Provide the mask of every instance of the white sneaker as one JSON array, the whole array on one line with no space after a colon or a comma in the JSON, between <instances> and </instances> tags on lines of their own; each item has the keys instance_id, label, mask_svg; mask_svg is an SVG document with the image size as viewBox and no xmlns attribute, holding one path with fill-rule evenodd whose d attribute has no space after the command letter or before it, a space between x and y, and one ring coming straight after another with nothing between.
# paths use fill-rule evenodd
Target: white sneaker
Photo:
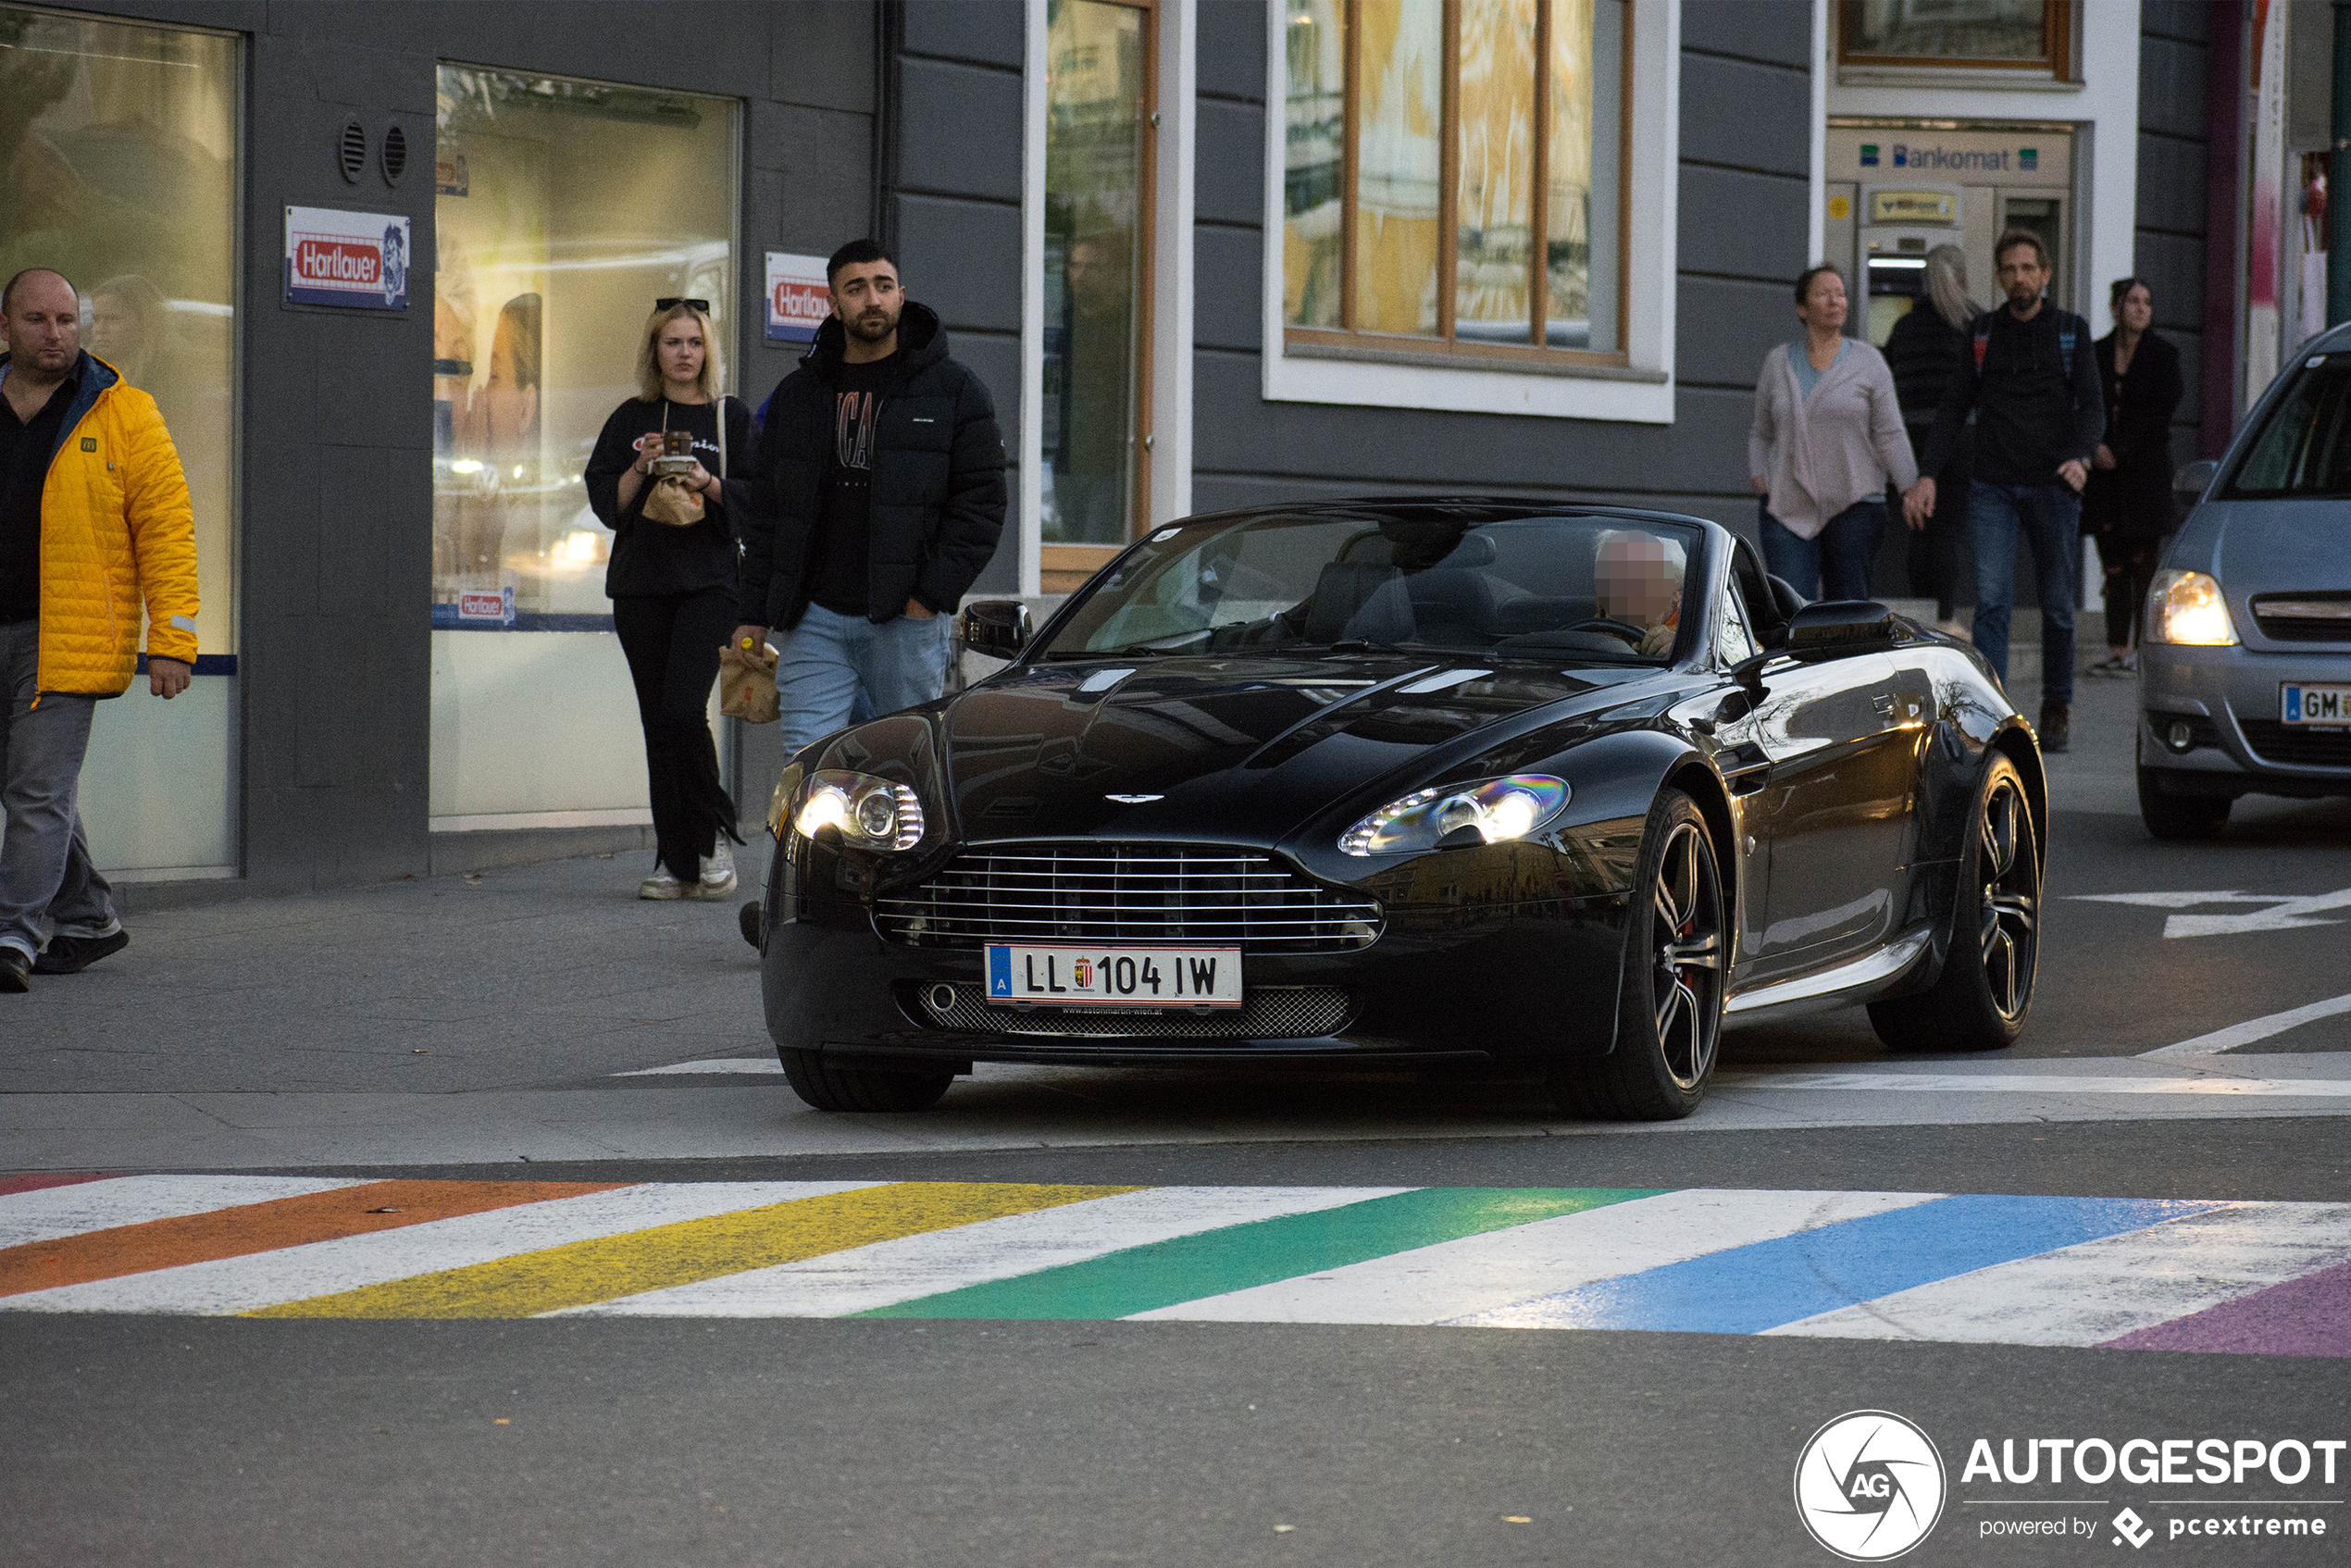
<instances>
[{"instance_id":1,"label":"white sneaker","mask_svg":"<svg viewBox=\"0 0 2351 1568\"><path fill-rule=\"evenodd\" d=\"M704 900L718 900L731 895L737 889L737 876L728 843L722 836L717 841L714 853L702 861L695 896Z\"/></svg>"},{"instance_id":2,"label":"white sneaker","mask_svg":"<svg viewBox=\"0 0 2351 1568\"><path fill-rule=\"evenodd\" d=\"M656 901L676 901L687 897L686 884L665 866L657 867L656 873L641 883L638 896L641 900Z\"/></svg>"}]
</instances>

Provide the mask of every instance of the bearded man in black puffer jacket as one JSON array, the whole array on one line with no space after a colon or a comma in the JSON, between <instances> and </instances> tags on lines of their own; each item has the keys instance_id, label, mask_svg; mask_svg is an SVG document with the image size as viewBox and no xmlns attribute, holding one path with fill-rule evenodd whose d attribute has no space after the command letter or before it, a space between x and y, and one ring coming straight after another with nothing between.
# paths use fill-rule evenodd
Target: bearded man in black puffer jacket
<instances>
[{"instance_id":1,"label":"bearded man in black puffer jacket","mask_svg":"<svg viewBox=\"0 0 2351 1568\"><path fill-rule=\"evenodd\" d=\"M758 446L758 476L740 530L743 545L735 646L755 650L772 627L779 632L777 678L787 752L794 753L862 714L881 715L938 698L943 691L952 616L997 548L1007 504L1004 450L989 390L971 369L949 356L948 337L933 310L904 299L894 261L878 243L862 239L843 246L827 262L833 306L810 352L770 398Z\"/></svg>"}]
</instances>

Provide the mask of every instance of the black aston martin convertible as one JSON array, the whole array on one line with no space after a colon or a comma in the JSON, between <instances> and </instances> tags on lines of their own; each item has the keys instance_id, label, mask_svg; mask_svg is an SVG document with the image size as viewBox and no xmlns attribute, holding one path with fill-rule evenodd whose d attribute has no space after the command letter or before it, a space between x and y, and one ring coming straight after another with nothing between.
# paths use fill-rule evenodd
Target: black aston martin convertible
<instances>
[{"instance_id":1,"label":"black aston martin convertible","mask_svg":"<svg viewBox=\"0 0 2351 1568\"><path fill-rule=\"evenodd\" d=\"M1978 1051L2013 1042L2033 998L2046 810L2038 745L1979 654L1868 601L1805 604L1732 533L1677 515L1478 499L1342 502L1202 516L1158 529L1107 565L1032 637L1017 603L977 603L964 612L967 645L1012 663L959 695L834 733L791 759L768 813L776 845L762 920L765 1014L792 1088L817 1108L874 1111L928 1107L976 1061L1147 1064L1362 1060L1523 1071L1574 1113L1623 1119L1686 1116L1706 1094L1723 1020L1860 1003L1895 1050Z\"/></svg>"}]
</instances>

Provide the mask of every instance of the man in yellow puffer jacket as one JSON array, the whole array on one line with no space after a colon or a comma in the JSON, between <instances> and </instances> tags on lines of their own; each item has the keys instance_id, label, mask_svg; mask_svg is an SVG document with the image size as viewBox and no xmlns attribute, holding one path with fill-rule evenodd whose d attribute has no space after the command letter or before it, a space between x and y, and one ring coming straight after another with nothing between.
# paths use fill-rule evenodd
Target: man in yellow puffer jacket
<instances>
[{"instance_id":1,"label":"man in yellow puffer jacket","mask_svg":"<svg viewBox=\"0 0 2351 1568\"><path fill-rule=\"evenodd\" d=\"M196 656L197 571L192 514L182 467L153 399L80 348L79 298L68 280L52 270L31 269L9 280L0 296L0 329L7 352L0 360L0 992L28 990L30 974L71 974L128 944L106 880L93 865L75 802L96 701L122 694L135 674L144 602L150 691L168 700L186 690Z\"/></svg>"}]
</instances>

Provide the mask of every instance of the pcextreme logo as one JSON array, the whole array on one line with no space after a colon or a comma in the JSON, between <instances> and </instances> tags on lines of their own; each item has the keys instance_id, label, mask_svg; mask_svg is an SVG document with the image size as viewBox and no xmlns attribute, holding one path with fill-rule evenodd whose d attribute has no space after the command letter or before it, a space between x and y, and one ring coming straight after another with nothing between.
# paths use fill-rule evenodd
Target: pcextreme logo
<instances>
[{"instance_id":1,"label":"pcextreme logo","mask_svg":"<svg viewBox=\"0 0 2351 1568\"><path fill-rule=\"evenodd\" d=\"M1902 1555L1926 1537L1941 1516L1947 1495L1947 1476L1939 1452L1922 1429L1905 1418L1888 1412L1866 1410L1837 1416L1816 1431L1799 1452L1793 1487L1799 1516L1815 1541L1841 1559L1860 1562L1885 1562Z\"/></svg>"}]
</instances>

